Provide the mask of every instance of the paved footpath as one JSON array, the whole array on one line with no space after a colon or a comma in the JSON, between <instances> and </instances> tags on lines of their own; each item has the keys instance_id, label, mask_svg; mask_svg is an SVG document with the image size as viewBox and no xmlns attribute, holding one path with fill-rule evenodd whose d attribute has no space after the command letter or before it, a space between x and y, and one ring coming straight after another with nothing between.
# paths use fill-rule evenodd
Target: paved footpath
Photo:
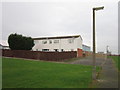
<instances>
[{"instance_id":1,"label":"paved footpath","mask_svg":"<svg viewBox=\"0 0 120 90\"><path fill-rule=\"evenodd\" d=\"M98 87L96 88L118 88L118 74L117 69L113 63L112 59L98 58L96 58L96 66L102 66L102 69L97 80L97 83L94 85ZM75 61L68 63L71 64L79 64L88 65L92 65L93 62L91 61L93 60L92 57L88 57Z\"/></svg>"},{"instance_id":2,"label":"paved footpath","mask_svg":"<svg viewBox=\"0 0 120 90\"><path fill-rule=\"evenodd\" d=\"M91 57L84 57L86 58L82 58L82 59L71 62L68 63L70 64L76 64L89 65L93 65L93 58ZM105 62L105 58L96 58L96 66L100 66Z\"/></svg>"},{"instance_id":3,"label":"paved footpath","mask_svg":"<svg viewBox=\"0 0 120 90\"><path fill-rule=\"evenodd\" d=\"M100 88L118 88L118 73L117 69L113 63L112 59L107 59L105 63L103 64L102 69L102 70L98 79L97 87Z\"/></svg>"}]
</instances>

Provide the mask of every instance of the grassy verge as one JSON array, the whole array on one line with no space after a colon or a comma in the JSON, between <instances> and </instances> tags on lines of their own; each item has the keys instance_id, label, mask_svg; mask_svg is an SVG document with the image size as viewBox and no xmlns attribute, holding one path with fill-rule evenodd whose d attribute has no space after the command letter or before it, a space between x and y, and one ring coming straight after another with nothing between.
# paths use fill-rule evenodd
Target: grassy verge
<instances>
[{"instance_id":1,"label":"grassy verge","mask_svg":"<svg viewBox=\"0 0 120 90\"><path fill-rule=\"evenodd\" d=\"M115 65L118 69L119 72L120 70L120 64L119 66L120 60L120 56L109 56L109 58L112 58L115 63Z\"/></svg>"},{"instance_id":2,"label":"grassy verge","mask_svg":"<svg viewBox=\"0 0 120 90\"><path fill-rule=\"evenodd\" d=\"M88 88L89 85L92 81L92 66L77 65L69 64L63 64L51 62L37 61L32 61L20 59L6 58L2 58L2 70L3 68L2 75L3 75L2 79L2 87L5 88ZM97 68L97 72L99 69L100 68Z\"/></svg>"}]
</instances>

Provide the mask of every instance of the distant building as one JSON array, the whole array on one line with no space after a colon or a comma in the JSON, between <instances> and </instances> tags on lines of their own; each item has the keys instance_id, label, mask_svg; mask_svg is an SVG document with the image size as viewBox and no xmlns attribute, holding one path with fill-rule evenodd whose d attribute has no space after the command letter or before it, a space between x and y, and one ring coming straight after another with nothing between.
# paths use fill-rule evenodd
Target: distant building
<instances>
[{"instance_id":1,"label":"distant building","mask_svg":"<svg viewBox=\"0 0 120 90\"><path fill-rule=\"evenodd\" d=\"M33 48L31 49L34 51L57 51L61 52L66 51L77 51L78 49L82 49L82 37L79 35L75 35L71 36L65 36L51 37L45 37L37 38L33 38L35 44Z\"/></svg>"},{"instance_id":2,"label":"distant building","mask_svg":"<svg viewBox=\"0 0 120 90\"><path fill-rule=\"evenodd\" d=\"M90 51L91 48L89 48L91 47L83 44L82 45L82 50L85 51Z\"/></svg>"},{"instance_id":3,"label":"distant building","mask_svg":"<svg viewBox=\"0 0 120 90\"><path fill-rule=\"evenodd\" d=\"M10 49L9 46L5 46L0 44L0 49Z\"/></svg>"}]
</instances>

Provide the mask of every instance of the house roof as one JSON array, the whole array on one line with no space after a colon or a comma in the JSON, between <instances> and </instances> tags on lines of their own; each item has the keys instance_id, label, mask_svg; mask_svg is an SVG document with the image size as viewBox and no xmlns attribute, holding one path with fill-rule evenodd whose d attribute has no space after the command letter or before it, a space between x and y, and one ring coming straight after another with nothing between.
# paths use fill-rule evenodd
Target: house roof
<instances>
[{"instance_id":1,"label":"house roof","mask_svg":"<svg viewBox=\"0 0 120 90\"><path fill-rule=\"evenodd\" d=\"M45 37L37 38L33 38L33 40L37 40L50 39L59 39L72 38L76 38L80 37L82 41L82 37L79 35L73 35L71 36L62 36L50 37Z\"/></svg>"}]
</instances>

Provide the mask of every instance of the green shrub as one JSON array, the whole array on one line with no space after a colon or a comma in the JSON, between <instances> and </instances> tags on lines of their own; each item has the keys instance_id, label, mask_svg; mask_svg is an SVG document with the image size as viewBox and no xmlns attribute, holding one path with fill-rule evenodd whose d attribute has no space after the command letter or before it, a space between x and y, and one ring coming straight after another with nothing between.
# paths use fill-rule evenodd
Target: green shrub
<instances>
[{"instance_id":1,"label":"green shrub","mask_svg":"<svg viewBox=\"0 0 120 90\"><path fill-rule=\"evenodd\" d=\"M8 38L8 43L11 50L31 50L34 45L34 42L32 38L31 37L27 37L14 33L16 34L10 34Z\"/></svg>"}]
</instances>

